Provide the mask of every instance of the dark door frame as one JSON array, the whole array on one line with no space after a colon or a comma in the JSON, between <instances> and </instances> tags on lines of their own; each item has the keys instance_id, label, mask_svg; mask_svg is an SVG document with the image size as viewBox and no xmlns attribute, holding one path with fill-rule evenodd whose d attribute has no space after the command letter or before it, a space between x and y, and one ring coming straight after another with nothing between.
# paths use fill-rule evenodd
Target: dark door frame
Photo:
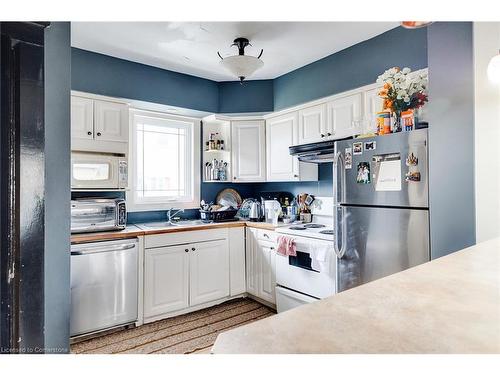
<instances>
[{"instance_id":1,"label":"dark door frame","mask_svg":"<svg viewBox=\"0 0 500 375\"><path fill-rule=\"evenodd\" d=\"M0 353L43 353L44 347L44 158L45 137L44 132L44 29L49 23L10 22L1 22L0 68L0 117L1 121L0 138L1 172L0 183Z\"/></svg>"}]
</instances>

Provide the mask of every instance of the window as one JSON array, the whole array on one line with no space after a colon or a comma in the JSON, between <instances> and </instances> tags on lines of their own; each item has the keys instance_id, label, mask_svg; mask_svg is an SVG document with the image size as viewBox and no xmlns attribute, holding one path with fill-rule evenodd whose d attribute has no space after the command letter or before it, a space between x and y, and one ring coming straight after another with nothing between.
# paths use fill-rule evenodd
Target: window
<instances>
[{"instance_id":1,"label":"window","mask_svg":"<svg viewBox=\"0 0 500 375\"><path fill-rule=\"evenodd\" d=\"M132 170L131 193L129 199L129 207L130 211L153 210L161 210L171 208L195 208L199 206L199 189L200 181L199 170L200 128L199 121L193 119L152 112L133 110L131 114L131 162Z\"/></svg>"}]
</instances>

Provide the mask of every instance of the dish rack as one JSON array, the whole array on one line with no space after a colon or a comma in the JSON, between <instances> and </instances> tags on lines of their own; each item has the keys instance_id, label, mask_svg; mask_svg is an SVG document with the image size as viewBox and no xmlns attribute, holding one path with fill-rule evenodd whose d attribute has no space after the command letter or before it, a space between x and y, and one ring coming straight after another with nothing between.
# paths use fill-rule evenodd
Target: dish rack
<instances>
[{"instance_id":1,"label":"dish rack","mask_svg":"<svg viewBox=\"0 0 500 375\"><path fill-rule=\"evenodd\" d=\"M231 209L220 211L211 211L203 210L199 209L201 220L205 222L219 222L232 221L239 220L235 218L235 214L239 211L235 209Z\"/></svg>"}]
</instances>

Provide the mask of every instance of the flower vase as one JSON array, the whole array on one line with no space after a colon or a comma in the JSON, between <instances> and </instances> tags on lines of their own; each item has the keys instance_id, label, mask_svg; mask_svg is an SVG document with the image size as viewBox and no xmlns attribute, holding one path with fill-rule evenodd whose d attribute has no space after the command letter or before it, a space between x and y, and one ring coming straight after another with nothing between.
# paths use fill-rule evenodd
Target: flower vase
<instances>
[{"instance_id":1,"label":"flower vase","mask_svg":"<svg viewBox=\"0 0 500 375\"><path fill-rule=\"evenodd\" d=\"M391 115L391 129L393 133L401 132L402 131L401 116L401 111L393 111Z\"/></svg>"}]
</instances>

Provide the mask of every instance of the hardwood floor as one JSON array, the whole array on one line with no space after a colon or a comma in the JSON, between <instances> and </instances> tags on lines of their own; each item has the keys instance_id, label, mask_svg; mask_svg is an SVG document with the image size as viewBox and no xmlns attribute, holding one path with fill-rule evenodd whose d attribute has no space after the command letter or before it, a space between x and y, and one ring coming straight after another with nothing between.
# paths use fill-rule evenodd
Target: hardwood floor
<instances>
[{"instance_id":1,"label":"hardwood floor","mask_svg":"<svg viewBox=\"0 0 500 375\"><path fill-rule=\"evenodd\" d=\"M274 315L275 311L270 308L250 299L238 299L205 309L179 316L162 320L131 329L125 329L103 336L76 343L71 346L71 352L77 354L113 354L117 353L162 354L208 354L219 333L240 326Z\"/></svg>"}]
</instances>

